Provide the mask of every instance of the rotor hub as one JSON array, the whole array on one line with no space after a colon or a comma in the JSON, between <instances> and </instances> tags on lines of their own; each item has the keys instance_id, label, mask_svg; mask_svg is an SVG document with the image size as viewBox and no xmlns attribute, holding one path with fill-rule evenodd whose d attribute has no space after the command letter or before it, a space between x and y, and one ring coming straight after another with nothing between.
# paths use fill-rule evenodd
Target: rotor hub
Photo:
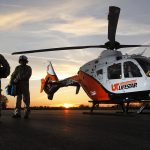
<instances>
[{"instance_id":1,"label":"rotor hub","mask_svg":"<svg viewBox=\"0 0 150 150\"><path fill-rule=\"evenodd\" d=\"M109 41L105 43L106 48L112 50L116 49L114 50L116 50L120 48L120 43L116 41L115 42L111 42Z\"/></svg>"}]
</instances>

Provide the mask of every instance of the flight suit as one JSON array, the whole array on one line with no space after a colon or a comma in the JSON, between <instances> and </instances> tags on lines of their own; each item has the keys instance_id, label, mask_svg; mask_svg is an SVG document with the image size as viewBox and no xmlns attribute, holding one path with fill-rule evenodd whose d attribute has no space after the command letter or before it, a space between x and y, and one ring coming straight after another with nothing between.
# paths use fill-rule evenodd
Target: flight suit
<instances>
[{"instance_id":1,"label":"flight suit","mask_svg":"<svg viewBox=\"0 0 150 150\"><path fill-rule=\"evenodd\" d=\"M29 113L30 111L30 99L29 84L29 80L32 74L32 70L30 66L26 65L20 65L16 67L14 72L12 73L11 77L10 84L16 84L17 95L16 102L16 106L14 111L14 115L20 115L21 111L21 100L23 99L25 107L25 115Z\"/></svg>"}]
</instances>

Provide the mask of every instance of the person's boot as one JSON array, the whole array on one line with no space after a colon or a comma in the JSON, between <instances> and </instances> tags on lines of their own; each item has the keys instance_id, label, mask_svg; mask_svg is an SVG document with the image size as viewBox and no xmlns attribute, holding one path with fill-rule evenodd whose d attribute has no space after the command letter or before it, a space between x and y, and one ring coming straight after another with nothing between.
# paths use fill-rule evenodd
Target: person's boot
<instances>
[{"instance_id":1,"label":"person's boot","mask_svg":"<svg viewBox=\"0 0 150 150\"><path fill-rule=\"evenodd\" d=\"M24 119L28 119L29 118L30 110L26 110L25 112Z\"/></svg>"},{"instance_id":2,"label":"person's boot","mask_svg":"<svg viewBox=\"0 0 150 150\"><path fill-rule=\"evenodd\" d=\"M21 118L21 115L19 114L13 114L12 118L16 119Z\"/></svg>"}]
</instances>

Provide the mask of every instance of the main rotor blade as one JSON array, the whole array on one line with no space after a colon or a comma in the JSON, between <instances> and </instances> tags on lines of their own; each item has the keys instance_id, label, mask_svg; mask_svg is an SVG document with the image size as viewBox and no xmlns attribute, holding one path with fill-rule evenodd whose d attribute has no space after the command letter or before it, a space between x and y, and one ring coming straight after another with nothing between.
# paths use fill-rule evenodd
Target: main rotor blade
<instances>
[{"instance_id":1,"label":"main rotor blade","mask_svg":"<svg viewBox=\"0 0 150 150\"><path fill-rule=\"evenodd\" d=\"M108 22L108 38L111 43L114 43L115 41L116 32L118 21L119 16L120 12L120 8L119 7L111 6L109 7Z\"/></svg>"},{"instance_id":2,"label":"main rotor blade","mask_svg":"<svg viewBox=\"0 0 150 150\"><path fill-rule=\"evenodd\" d=\"M33 53L44 52L52 51L67 50L74 50L79 49L94 48L106 48L106 46L104 45L91 45L87 46L79 46L65 47L52 48L46 49L42 49L36 50L26 51L16 52L12 53L12 55L21 54Z\"/></svg>"},{"instance_id":3,"label":"main rotor blade","mask_svg":"<svg viewBox=\"0 0 150 150\"><path fill-rule=\"evenodd\" d=\"M150 45L120 45L119 48L124 48L137 47L150 47Z\"/></svg>"}]
</instances>

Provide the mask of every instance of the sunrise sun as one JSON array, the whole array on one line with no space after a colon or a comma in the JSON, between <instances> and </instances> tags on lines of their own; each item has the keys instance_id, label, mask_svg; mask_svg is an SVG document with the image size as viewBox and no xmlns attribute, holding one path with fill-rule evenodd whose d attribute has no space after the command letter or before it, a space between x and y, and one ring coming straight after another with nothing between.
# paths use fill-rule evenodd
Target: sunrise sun
<instances>
[{"instance_id":1,"label":"sunrise sun","mask_svg":"<svg viewBox=\"0 0 150 150\"><path fill-rule=\"evenodd\" d=\"M64 102L63 107L68 108L73 107L73 104L65 103Z\"/></svg>"}]
</instances>

